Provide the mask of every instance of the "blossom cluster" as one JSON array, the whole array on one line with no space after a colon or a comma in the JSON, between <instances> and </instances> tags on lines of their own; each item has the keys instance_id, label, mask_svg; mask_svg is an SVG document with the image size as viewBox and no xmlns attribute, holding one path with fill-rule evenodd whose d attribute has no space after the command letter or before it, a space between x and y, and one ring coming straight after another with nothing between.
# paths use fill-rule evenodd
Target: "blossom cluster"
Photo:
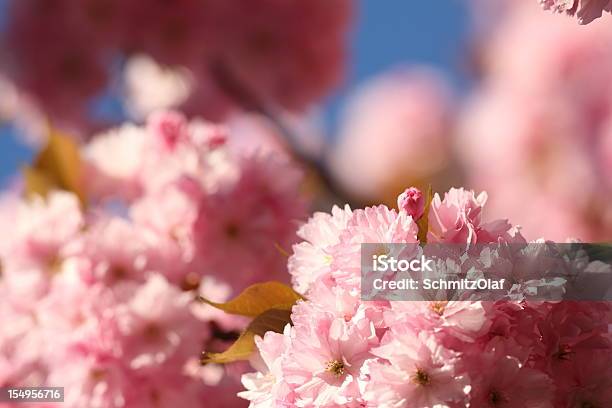
<instances>
[{"instance_id":1,"label":"blossom cluster","mask_svg":"<svg viewBox=\"0 0 612 408\"><path fill-rule=\"evenodd\" d=\"M434 407L603 407L612 405L612 339L610 335L611 305L605 302L459 301L362 301L360 288L361 244L412 243L459 243L526 243L520 231L506 220L484 221L482 211L488 196L463 189L452 189L443 196L435 195L428 210L424 212L425 198L417 189L409 189L399 197L397 210L383 205L354 210L335 207L331 213L317 213L298 232L304 241L296 245L289 266L295 289L304 293L307 300L298 302L292 309L293 326L287 325L283 333L269 332L257 340L259 355L252 361L258 372L244 375L242 381L247 390L239 394L251 402L251 407ZM421 231L426 220L428 224L426 239Z\"/></svg>"},{"instance_id":2,"label":"blossom cluster","mask_svg":"<svg viewBox=\"0 0 612 408\"><path fill-rule=\"evenodd\" d=\"M254 102L299 112L325 95L339 80L343 72L345 36L352 12L352 3L346 0L281 1L277 0L242 0L220 1L181 0L177 2L155 1L88 0L84 1L64 0L45 1L31 0L16 0L9 3L4 38L6 52L2 56L2 70L8 73L20 90L37 102L56 124L76 127L95 113L95 96L117 96L117 74L127 58L138 55L151 57L163 67L181 68L194 86L189 95L178 96L186 112L199 114L216 120L237 106L251 108Z\"/></svg>"},{"instance_id":3,"label":"blossom cluster","mask_svg":"<svg viewBox=\"0 0 612 408\"><path fill-rule=\"evenodd\" d=\"M451 186L440 186L438 182L452 160L452 140L455 112L454 100L451 89L443 74L429 67L417 66L413 67L398 67L375 77L361 85L350 95L339 124L338 139L331 150L330 166L337 178L354 195L367 202L393 202L399 191L406 185L420 185L426 180L440 189ZM356 162L360 163L359 171L355 171L354 166Z\"/></svg>"},{"instance_id":4,"label":"blossom cluster","mask_svg":"<svg viewBox=\"0 0 612 408\"><path fill-rule=\"evenodd\" d=\"M145 126L129 125L98 135L80 149L83 172L84 194L54 189L45 196L22 197L19 185L1 197L0 222L3 232L0 242L0 386L64 386L66 407L145 407L198 406L231 407L244 405L235 398L241 365L225 369L214 365L200 366L199 359L202 349L222 351L238 334L246 322L194 302L197 295L221 302L253 282L286 277L286 259L279 248L289 248L296 240L296 222L304 217L305 205L299 191L301 172L280 155L274 156L233 148L230 135L223 127L199 120L188 121L177 112L161 112L151 117Z\"/></svg>"}]
</instances>

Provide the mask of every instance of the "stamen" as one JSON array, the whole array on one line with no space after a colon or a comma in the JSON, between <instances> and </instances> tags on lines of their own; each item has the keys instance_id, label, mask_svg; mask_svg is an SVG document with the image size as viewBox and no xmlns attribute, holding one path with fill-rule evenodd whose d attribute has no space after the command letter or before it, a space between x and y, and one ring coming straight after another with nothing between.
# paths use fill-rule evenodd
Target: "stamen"
<instances>
[{"instance_id":1,"label":"stamen","mask_svg":"<svg viewBox=\"0 0 612 408\"><path fill-rule=\"evenodd\" d=\"M238 225L233 223L229 223L225 228L225 233L228 238L232 239L236 239L240 234L240 229Z\"/></svg>"},{"instance_id":2,"label":"stamen","mask_svg":"<svg viewBox=\"0 0 612 408\"><path fill-rule=\"evenodd\" d=\"M560 360L568 361L573 353L575 352L572 351L570 346L566 344L560 344L559 346L559 350L554 355L554 357Z\"/></svg>"},{"instance_id":3,"label":"stamen","mask_svg":"<svg viewBox=\"0 0 612 408\"><path fill-rule=\"evenodd\" d=\"M431 378L428 373L423 370L419 367L416 372L411 379L414 383L422 386L426 386L430 384L431 382Z\"/></svg>"},{"instance_id":4,"label":"stamen","mask_svg":"<svg viewBox=\"0 0 612 408\"><path fill-rule=\"evenodd\" d=\"M444 314L445 309L447 305L447 301L435 301L430 303L430 308L432 311L440 316Z\"/></svg>"},{"instance_id":5,"label":"stamen","mask_svg":"<svg viewBox=\"0 0 612 408\"><path fill-rule=\"evenodd\" d=\"M333 261L333 257L330 255L324 255L324 261L326 265L331 265Z\"/></svg>"},{"instance_id":6,"label":"stamen","mask_svg":"<svg viewBox=\"0 0 612 408\"><path fill-rule=\"evenodd\" d=\"M89 373L91 380L96 381L101 381L106 376L106 372L104 369L100 368L92 368Z\"/></svg>"},{"instance_id":7,"label":"stamen","mask_svg":"<svg viewBox=\"0 0 612 408\"><path fill-rule=\"evenodd\" d=\"M494 406L500 405L501 403L508 402L507 398L500 392L496 390L492 390L489 394L489 395L488 399L490 404Z\"/></svg>"},{"instance_id":8,"label":"stamen","mask_svg":"<svg viewBox=\"0 0 612 408\"><path fill-rule=\"evenodd\" d=\"M111 276L113 280L118 281L123 280L127 278L129 274L126 268L120 265L113 265L110 269L110 276Z\"/></svg>"},{"instance_id":9,"label":"stamen","mask_svg":"<svg viewBox=\"0 0 612 408\"><path fill-rule=\"evenodd\" d=\"M382 243L380 243L375 247L373 255L381 256L384 255L389 255L390 251L390 248L386 245Z\"/></svg>"},{"instance_id":10,"label":"stamen","mask_svg":"<svg viewBox=\"0 0 612 408\"><path fill-rule=\"evenodd\" d=\"M333 373L336 377L340 377L344 375L345 373L345 367L344 363L338 360L335 360L328 362L326 367L326 371Z\"/></svg>"},{"instance_id":11,"label":"stamen","mask_svg":"<svg viewBox=\"0 0 612 408\"><path fill-rule=\"evenodd\" d=\"M63 260L58 254L54 253L55 254L50 254L45 261L47 267L51 274L54 275L58 274L61 270L62 268Z\"/></svg>"},{"instance_id":12,"label":"stamen","mask_svg":"<svg viewBox=\"0 0 612 408\"><path fill-rule=\"evenodd\" d=\"M160 338L162 334L162 332L159 326L154 323L149 323L144 327L143 332L143 337L147 340L152 341L156 340Z\"/></svg>"}]
</instances>

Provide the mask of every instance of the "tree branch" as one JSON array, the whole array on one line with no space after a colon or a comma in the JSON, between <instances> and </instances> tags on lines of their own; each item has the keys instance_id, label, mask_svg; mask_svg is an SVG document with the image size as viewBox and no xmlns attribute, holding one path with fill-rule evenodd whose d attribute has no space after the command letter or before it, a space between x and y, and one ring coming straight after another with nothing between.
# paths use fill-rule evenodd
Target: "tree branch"
<instances>
[{"instance_id":1,"label":"tree branch","mask_svg":"<svg viewBox=\"0 0 612 408\"><path fill-rule=\"evenodd\" d=\"M272 108L268 106L241 82L222 61L217 61L209 66L210 71L218 86L240 106L245 110L255 112L267 118L278 128L279 132L289 147L292 155L296 160L314 171L325 188L337 201L348 204L353 208L357 208L363 205L350 194L335 178L329 169L324 159L327 155L325 150L320 157L316 157L302 149L298 139L290 128Z\"/></svg>"}]
</instances>

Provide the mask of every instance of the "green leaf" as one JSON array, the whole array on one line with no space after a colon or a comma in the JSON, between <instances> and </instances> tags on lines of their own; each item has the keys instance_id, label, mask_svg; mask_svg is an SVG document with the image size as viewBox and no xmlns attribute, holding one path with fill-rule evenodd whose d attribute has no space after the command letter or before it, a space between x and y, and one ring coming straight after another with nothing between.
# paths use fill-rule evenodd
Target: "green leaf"
<instances>
[{"instance_id":1,"label":"green leaf","mask_svg":"<svg viewBox=\"0 0 612 408\"><path fill-rule=\"evenodd\" d=\"M279 282L264 282L266 283L255 284L247 288L235 298L226 303L216 303L202 297L197 298L201 301L217 308L231 314L253 317L258 316L271 309L291 310L292 306L299 300L304 298L290 287Z\"/></svg>"},{"instance_id":2,"label":"green leaf","mask_svg":"<svg viewBox=\"0 0 612 408\"><path fill-rule=\"evenodd\" d=\"M252 354L256 349L255 336L263 336L266 332L273 331L278 333L282 333L285 326L291 323L291 310L269 309L254 319L236 341L225 351L221 353L204 353L202 360L202 364L210 363L227 364L235 361L248 360Z\"/></svg>"},{"instance_id":3,"label":"green leaf","mask_svg":"<svg viewBox=\"0 0 612 408\"><path fill-rule=\"evenodd\" d=\"M423 214L417 222L418 230L417 237L421 245L427 244L428 224L428 217L431 204L433 197L432 185L429 185L427 191L425 205Z\"/></svg>"},{"instance_id":4,"label":"green leaf","mask_svg":"<svg viewBox=\"0 0 612 408\"><path fill-rule=\"evenodd\" d=\"M78 146L72 138L50 127L47 143L37 156L31 166L27 166L24 170L25 188L25 192L27 196L38 195L46 197L50 191L58 189L72 192L76 194L82 204L85 204L85 194L82 181L82 164Z\"/></svg>"}]
</instances>

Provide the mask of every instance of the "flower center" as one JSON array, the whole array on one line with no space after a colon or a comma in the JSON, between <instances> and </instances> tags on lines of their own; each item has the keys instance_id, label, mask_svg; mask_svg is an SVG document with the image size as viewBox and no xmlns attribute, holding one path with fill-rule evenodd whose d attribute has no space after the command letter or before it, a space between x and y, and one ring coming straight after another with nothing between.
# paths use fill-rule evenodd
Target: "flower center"
<instances>
[{"instance_id":1,"label":"flower center","mask_svg":"<svg viewBox=\"0 0 612 408\"><path fill-rule=\"evenodd\" d=\"M90 379L95 382L101 381L106 376L106 372L104 369L100 368L93 368L92 370L91 368L89 375L90 375Z\"/></svg>"},{"instance_id":2,"label":"flower center","mask_svg":"<svg viewBox=\"0 0 612 408\"><path fill-rule=\"evenodd\" d=\"M335 375L333 376L339 377L343 376L345 373L345 367L344 363L338 360L328 361L326 368L326 371L330 372Z\"/></svg>"},{"instance_id":3,"label":"flower center","mask_svg":"<svg viewBox=\"0 0 612 408\"><path fill-rule=\"evenodd\" d=\"M390 253L391 252L389 247L383 243L380 243L376 245L374 249L373 254L375 256L389 255Z\"/></svg>"},{"instance_id":4,"label":"flower center","mask_svg":"<svg viewBox=\"0 0 612 408\"><path fill-rule=\"evenodd\" d=\"M55 275L59 273L60 272L62 268L63 260L57 253L52 253L47 256L45 260L45 263L51 275Z\"/></svg>"},{"instance_id":5,"label":"flower center","mask_svg":"<svg viewBox=\"0 0 612 408\"><path fill-rule=\"evenodd\" d=\"M571 355L573 354L573 353L569 345L565 344L560 344L557 353L554 354L554 357L560 360L569 360Z\"/></svg>"},{"instance_id":6,"label":"flower center","mask_svg":"<svg viewBox=\"0 0 612 408\"><path fill-rule=\"evenodd\" d=\"M500 392L496 390L492 390L489 394L488 400L491 405L496 406L508 401L501 392Z\"/></svg>"},{"instance_id":7,"label":"flower center","mask_svg":"<svg viewBox=\"0 0 612 408\"><path fill-rule=\"evenodd\" d=\"M126 279L128 277L128 273L127 269L120 265L112 265L110 269L110 275L112 279L118 281Z\"/></svg>"},{"instance_id":8,"label":"flower center","mask_svg":"<svg viewBox=\"0 0 612 408\"><path fill-rule=\"evenodd\" d=\"M333 261L333 257L330 255L324 255L324 263L327 265L331 265Z\"/></svg>"},{"instance_id":9,"label":"flower center","mask_svg":"<svg viewBox=\"0 0 612 408\"><path fill-rule=\"evenodd\" d=\"M442 316L444 313L447 303L446 301L435 301L430 303L430 308L432 311L440 316Z\"/></svg>"},{"instance_id":10,"label":"flower center","mask_svg":"<svg viewBox=\"0 0 612 408\"><path fill-rule=\"evenodd\" d=\"M429 374L420 368L418 368L416 372L411 379L414 383L422 386L426 386L430 384L431 382L431 378Z\"/></svg>"},{"instance_id":11,"label":"flower center","mask_svg":"<svg viewBox=\"0 0 612 408\"><path fill-rule=\"evenodd\" d=\"M160 327L154 323L149 323L144 327L143 332L143 336L145 340L154 341L160 338L162 334L162 331Z\"/></svg>"},{"instance_id":12,"label":"flower center","mask_svg":"<svg viewBox=\"0 0 612 408\"><path fill-rule=\"evenodd\" d=\"M225 230L226 236L231 239L237 239L240 234L240 230L238 225L234 223L230 223L226 225Z\"/></svg>"}]
</instances>

